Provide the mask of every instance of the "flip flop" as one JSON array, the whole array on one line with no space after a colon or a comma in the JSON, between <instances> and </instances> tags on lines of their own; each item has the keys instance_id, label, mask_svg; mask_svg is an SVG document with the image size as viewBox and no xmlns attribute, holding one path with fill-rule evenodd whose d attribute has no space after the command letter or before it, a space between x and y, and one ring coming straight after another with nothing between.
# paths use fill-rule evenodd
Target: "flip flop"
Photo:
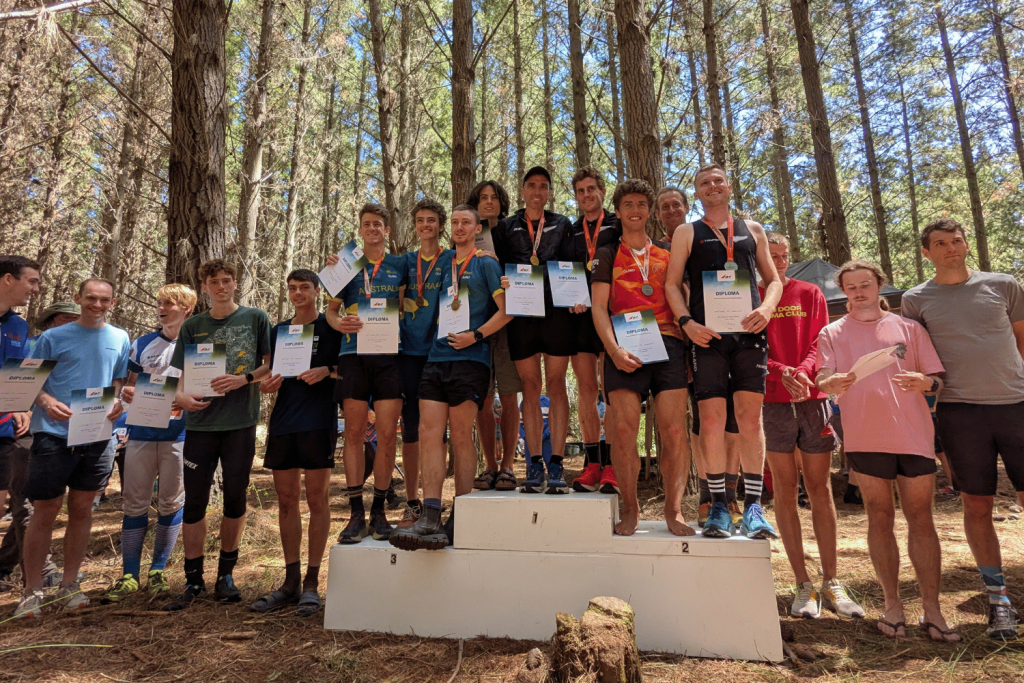
<instances>
[{"instance_id":1,"label":"flip flop","mask_svg":"<svg viewBox=\"0 0 1024 683\"><path fill-rule=\"evenodd\" d=\"M494 489L497 476L496 472L489 470L487 470L482 473L474 480L473 487L474 489L483 490L490 490Z\"/></svg>"},{"instance_id":2,"label":"flip flop","mask_svg":"<svg viewBox=\"0 0 1024 683\"><path fill-rule=\"evenodd\" d=\"M925 621L923 617L919 617L919 624L926 634L929 639L934 642L945 643L958 643L962 641L962 637L959 633L952 629L943 630L934 623ZM933 638L931 634L931 629L933 629L941 635L940 639ZM956 639L950 639L950 636L954 636Z\"/></svg>"},{"instance_id":3,"label":"flip flop","mask_svg":"<svg viewBox=\"0 0 1024 683\"><path fill-rule=\"evenodd\" d=\"M892 629L894 633L891 636L884 633L883 634L879 628L879 632L884 636L891 639L897 639L905 637L906 627L905 621L901 621L893 623L883 618L878 618L877 623L888 627ZM900 628L904 628L904 636L899 636L897 632Z\"/></svg>"},{"instance_id":4,"label":"flip flop","mask_svg":"<svg viewBox=\"0 0 1024 683\"><path fill-rule=\"evenodd\" d=\"M298 601L298 606L296 612L296 616L303 617L307 617L312 616L320 612L322 604L321 599L317 591L304 591L301 595Z\"/></svg>"},{"instance_id":5,"label":"flip flop","mask_svg":"<svg viewBox=\"0 0 1024 683\"><path fill-rule=\"evenodd\" d=\"M254 612L263 613L272 612L283 608L298 603L301 598L297 595L287 595L279 590L274 590L273 592L263 596L250 605L250 610Z\"/></svg>"}]
</instances>

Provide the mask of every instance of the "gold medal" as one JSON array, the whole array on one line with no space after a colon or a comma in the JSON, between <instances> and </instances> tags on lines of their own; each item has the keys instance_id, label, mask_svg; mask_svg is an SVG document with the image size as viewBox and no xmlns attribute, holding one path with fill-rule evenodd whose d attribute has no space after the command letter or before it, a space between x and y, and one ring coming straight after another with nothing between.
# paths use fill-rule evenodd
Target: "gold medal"
<instances>
[{"instance_id":1,"label":"gold medal","mask_svg":"<svg viewBox=\"0 0 1024 683\"><path fill-rule=\"evenodd\" d=\"M530 263L535 266L539 265L540 261L539 257L535 254L533 254L530 258Z\"/></svg>"},{"instance_id":2,"label":"gold medal","mask_svg":"<svg viewBox=\"0 0 1024 683\"><path fill-rule=\"evenodd\" d=\"M428 304L425 298L421 296L416 298L416 302L417 306L423 308L421 307L426 307Z\"/></svg>"},{"instance_id":3,"label":"gold medal","mask_svg":"<svg viewBox=\"0 0 1024 683\"><path fill-rule=\"evenodd\" d=\"M451 309L454 311L458 311L460 307L460 299L456 298L452 300Z\"/></svg>"},{"instance_id":4,"label":"gold medal","mask_svg":"<svg viewBox=\"0 0 1024 683\"><path fill-rule=\"evenodd\" d=\"M593 260L589 260L586 265L586 267L588 271L592 271L593 269Z\"/></svg>"}]
</instances>

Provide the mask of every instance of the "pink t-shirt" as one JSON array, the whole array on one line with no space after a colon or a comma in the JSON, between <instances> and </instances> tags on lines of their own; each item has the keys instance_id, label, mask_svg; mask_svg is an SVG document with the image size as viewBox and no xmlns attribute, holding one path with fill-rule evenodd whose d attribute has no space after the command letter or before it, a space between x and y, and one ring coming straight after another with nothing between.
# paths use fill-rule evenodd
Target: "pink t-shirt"
<instances>
[{"instance_id":1,"label":"pink t-shirt","mask_svg":"<svg viewBox=\"0 0 1024 683\"><path fill-rule=\"evenodd\" d=\"M921 455L934 458L934 427L925 397L920 392L904 392L891 381L895 374L908 371L936 375L944 370L926 330L918 323L887 312L878 321L864 322L856 320L848 315L826 326L818 337L818 370L825 368L847 373L859 358L866 354L902 343L906 348L903 359L898 357L895 363L860 380L838 399L843 426L845 449L849 452L877 452Z\"/></svg>"}]
</instances>

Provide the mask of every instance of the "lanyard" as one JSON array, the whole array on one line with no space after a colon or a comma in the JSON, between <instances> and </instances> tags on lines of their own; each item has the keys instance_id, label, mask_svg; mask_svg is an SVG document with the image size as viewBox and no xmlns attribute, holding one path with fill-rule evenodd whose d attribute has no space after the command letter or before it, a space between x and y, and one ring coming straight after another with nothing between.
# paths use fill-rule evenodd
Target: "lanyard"
<instances>
[{"instance_id":1,"label":"lanyard","mask_svg":"<svg viewBox=\"0 0 1024 683\"><path fill-rule=\"evenodd\" d=\"M589 270L591 266L597 247L598 238L605 215L602 207L600 216L595 227L594 233L592 239L588 230L586 218L583 219L583 230L586 242L588 258L587 263Z\"/></svg>"},{"instance_id":2,"label":"lanyard","mask_svg":"<svg viewBox=\"0 0 1024 683\"><path fill-rule=\"evenodd\" d=\"M721 242L723 242L727 253L727 264L731 263L735 265L734 254L734 220L731 214L727 217L727 228L728 240L724 239L719 229L708 220L706 216L703 219L708 226L712 229ZM726 268L732 270L733 268Z\"/></svg>"},{"instance_id":3,"label":"lanyard","mask_svg":"<svg viewBox=\"0 0 1024 683\"><path fill-rule=\"evenodd\" d=\"M529 233L533 246L533 252L531 258L531 263L534 265L539 265L539 258L537 254L542 233L543 233L544 219L543 213L539 220L536 232L536 234L532 222L524 210L523 216L527 223Z\"/></svg>"},{"instance_id":4,"label":"lanyard","mask_svg":"<svg viewBox=\"0 0 1024 683\"><path fill-rule=\"evenodd\" d=\"M653 288L649 283L648 279L649 269L650 251L652 243L648 237L644 249L644 259L642 265L634 251L623 238L622 244L626 247L640 271L643 281L642 291L646 297L653 295Z\"/></svg>"},{"instance_id":5,"label":"lanyard","mask_svg":"<svg viewBox=\"0 0 1024 683\"><path fill-rule=\"evenodd\" d=\"M454 290L454 295L452 307L453 310L458 310L459 306L459 302L458 293L462 278L469 264L475 255L476 251L475 248L466 259L456 275L456 258L453 256L451 263L452 271L452 283Z\"/></svg>"},{"instance_id":6,"label":"lanyard","mask_svg":"<svg viewBox=\"0 0 1024 683\"><path fill-rule=\"evenodd\" d=\"M375 264L372 275L368 275L365 266L363 270L364 288L368 300L372 297L372 284L383 261L383 254L380 260Z\"/></svg>"},{"instance_id":7,"label":"lanyard","mask_svg":"<svg viewBox=\"0 0 1024 683\"><path fill-rule=\"evenodd\" d=\"M416 261L417 265L417 277L418 305L425 305L418 300L424 300L424 281L425 279L422 272L422 257L418 252ZM426 276L428 278L439 258L441 251L440 247L438 250L429 265Z\"/></svg>"}]
</instances>

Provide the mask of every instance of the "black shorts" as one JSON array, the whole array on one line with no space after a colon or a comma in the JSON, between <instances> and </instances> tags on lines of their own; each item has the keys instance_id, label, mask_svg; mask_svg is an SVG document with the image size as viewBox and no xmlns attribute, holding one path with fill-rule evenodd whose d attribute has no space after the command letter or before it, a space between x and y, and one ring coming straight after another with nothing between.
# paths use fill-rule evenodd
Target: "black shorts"
<instances>
[{"instance_id":1,"label":"black shorts","mask_svg":"<svg viewBox=\"0 0 1024 683\"><path fill-rule=\"evenodd\" d=\"M1024 403L1001 405L989 405L939 402L937 406L937 425L952 473L953 487L968 495L991 496L997 492L998 458L1002 458L1008 478L1017 492L1024 491Z\"/></svg>"},{"instance_id":2,"label":"black shorts","mask_svg":"<svg viewBox=\"0 0 1024 683\"><path fill-rule=\"evenodd\" d=\"M937 473L936 459L930 457L912 454L899 454L876 452L846 452L849 468L860 474L887 480L894 480L899 476L910 478Z\"/></svg>"},{"instance_id":3,"label":"black shorts","mask_svg":"<svg viewBox=\"0 0 1024 683\"><path fill-rule=\"evenodd\" d=\"M403 355L399 357L404 399L401 417L401 430L403 443L417 443L419 439L419 386L427 360L428 356L415 356Z\"/></svg>"},{"instance_id":4,"label":"black shorts","mask_svg":"<svg viewBox=\"0 0 1024 683\"><path fill-rule=\"evenodd\" d=\"M812 454L825 453L831 454L838 442L834 431L831 425L832 413L827 399L813 399L794 403L763 403L762 414L767 451L783 453L792 453L798 446L802 453Z\"/></svg>"},{"instance_id":5,"label":"black shorts","mask_svg":"<svg viewBox=\"0 0 1024 683\"><path fill-rule=\"evenodd\" d=\"M256 445L256 425L250 427L212 432L187 430L183 452L183 478L185 493L183 520L186 524L197 523L205 517L214 476L219 462L222 470L224 517L234 519L242 517L246 510L247 494Z\"/></svg>"},{"instance_id":6,"label":"black shorts","mask_svg":"<svg viewBox=\"0 0 1024 683\"><path fill-rule=\"evenodd\" d=\"M628 390L638 394L642 401L649 393L656 397L661 391L687 389L687 375L685 363L686 353L686 342L677 338L662 335L668 355L668 360L644 365L630 373L619 370L609 356L605 355L604 366L604 387L606 394L606 399L610 404L612 393L617 390Z\"/></svg>"},{"instance_id":7,"label":"black shorts","mask_svg":"<svg viewBox=\"0 0 1024 683\"><path fill-rule=\"evenodd\" d=\"M514 361L524 360L540 353L562 357L576 355L578 344L578 326L573 314L564 308L549 308L546 317L515 317L507 325L510 357Z\"/></svg>"},{"instance_id":8,"label":"black shorts","mask_svg":"<svg viewBox=\"0 0 1024 683\"><path fill-rule=\"evenodd\" d=\"M468 361L452 361L428 362L425 366L419 388L419 396L421 400L435 401L453 406L457 406L467 401L475 402L478 411L483 408L485 399L488 395L488 385L490 378L490 368L482 362Z\"/></svg>"},{"instance_id":9,"label":"black shorts","mask_svg":"<svg viewBox=\"0 0 1024 683\"><path fill-rule=\"evenodd\" d=\"M11 459L10 455L13 451L16 443L14 437L0 437L0 491L7 491L10 487L10 471L11 467L10 463Z\"/></svg>"},{"instance_id":10,"label":"black shorts","mask_svg":"<svg viewBox=\"0 0 1024 683\"><path fill-rule=\"evenodd\" d=\"M697 401L713 398L727 398L732 392L743 391L764 394L767 374L767 343L765 333L755 334L723 334L721 339L712 339L708 348L692 344L690 358L694 381L694 393Z\"/></svg>"},{"instance_id":11,"label":"black shorts","mask_svg":"<svg viewBox=\"0 0 1024 683\"><path fill-rule=\"evenodd\" d=\"M593 321L592 310L588 309L584 314L576 314L578 330L578 338L577 353L589 353L597 355L605 351L604 345L597 332Z\"/></svg>"},{"instance_id":12,"label":"black shorts","mask_svg":"<svg viewBox=\"0 0 1024 683\"><path fill-rule=\"evenodd\" d=\"M67 439L46 433L36 433L33 438L25 493L29 500L51 500L63 496L67 489L92 492L98 491L105 487L113 468L115 451L109 440L72 447L67 446Z\"/></svg>"},{"instance_id":13,"label":"black shorts","mask_svg":"<svg viewBox=\"0 0 1024 683\"><path fill-rule=\"evenodd\" d=\"M334 455L337 444L338 433L336 423L334 427L278 435L268 434L264 459L264 467L271 470L287 470L300 468L305 470L322 469L330 469L334 467Z\"/></svg>"},{"instance_id":14,"label":"black shorts","mask_svg":"<svg viewBox=\"0 0 1024 683\"><path fill-rule=\"evenodd\" d=\"M689 392L688 396L689 406L692 418L692 425L691 430L693 434L699 436L700 430L700 416L699 407L694 396L694 386L691 381L688 386ZM738 425L736 421L734 402L731 393L726 398L726 415L725 432L733 434L739 434Z\"/></svg>"},{"instance_id":15,"label":"black shorts","mask_svg":"<svg viewBox=\"0 0 1024 683\"><path fill-rule=\"evenodd\" d=\"M348 399L362 401L399 399L403 398L403 381L401 376L400 355L368 355L346 354L339 357L338 370L338 377L335 387L334 399L340 403Z\"/></svg>"}]
</instances>

